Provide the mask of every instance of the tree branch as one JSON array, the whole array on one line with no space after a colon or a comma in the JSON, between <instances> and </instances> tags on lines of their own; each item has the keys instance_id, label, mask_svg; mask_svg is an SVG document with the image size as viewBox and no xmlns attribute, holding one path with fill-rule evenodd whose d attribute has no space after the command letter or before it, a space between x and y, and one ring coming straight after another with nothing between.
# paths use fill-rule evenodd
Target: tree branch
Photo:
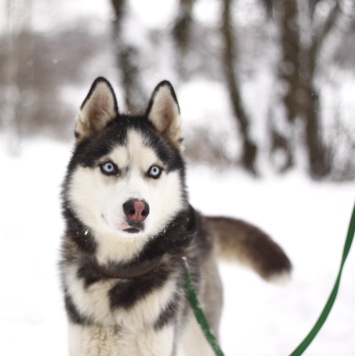
<instances>
[{"instance_id":1,"label":"tree branch","mask_svg":"<svg viewBox=\"0 0 355 356\"><path fill-rule=\"evenodd\" d=\"M337 21L337 19L341 12L341 9L340 0L336 1L335 0L335 4L333 8L324 22L322 27L318 34L318 35L313 42L311 50L312 56L315 62L322 47L328 36L331 32L335 25Z\"/></svg>"}]
</instances>

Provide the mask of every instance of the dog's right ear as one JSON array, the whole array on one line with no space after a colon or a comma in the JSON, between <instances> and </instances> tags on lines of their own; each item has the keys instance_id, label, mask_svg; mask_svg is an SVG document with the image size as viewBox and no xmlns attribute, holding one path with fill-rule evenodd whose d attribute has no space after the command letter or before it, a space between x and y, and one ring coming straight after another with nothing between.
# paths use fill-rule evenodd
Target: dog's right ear
<instances>
[{"instance_id":1,"label":"dog's right ear","mask_svg":"<svg viewBox=\"0 0 355 356\"><path fill-rule=\"evenodd\" d=\"M117 117L118 113L117 100L111 85L105 78L99 76L93 83L87 96L82 104L80 113L76 125L75 136L78 142L95 134L102 130L107 124L110 121Z\"/></svg>"}]
</instances>

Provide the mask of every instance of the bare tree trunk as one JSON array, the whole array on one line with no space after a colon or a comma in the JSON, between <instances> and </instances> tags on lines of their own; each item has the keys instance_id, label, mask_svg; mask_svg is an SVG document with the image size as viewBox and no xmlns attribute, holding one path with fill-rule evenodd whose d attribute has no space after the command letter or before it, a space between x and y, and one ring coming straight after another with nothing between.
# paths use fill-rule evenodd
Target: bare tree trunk
<instances>
[{"instance_id":1,"label":"bare tree trunk","mask_svg":"<svg viewBox=\"0 0 355 356\"><path fill-rule=\"evenodd\" d=\"M319 102L319 95L313 88L311 83L304 83L305 85L303 91L308 92L303 111L305 119L305 133L307 145L307 151L309 166L309 172L312 177L316 179L323 178L329 174L331 170L328 153L328 149L323 142L323 137L320 123Z\"/></svg>"},{"instance_id":2,"label":"bare tree trunk","mask_svg":"<svg viewBox=\"0 0 355 356\"><path fill-rule=\"evenodd\" d=\"M222 31L224 43L224 54L223 67L228 88L231 102L234 113L239 129L241 133L243 142L242 143L243 150L242 155L242 164L245 169L255 175L257 175L256 163L257 151L257 146L250 137L249 124L249 119L245 109L243 103L238 82L237 74L235 70L236 57L235 44L235 40L233 34L233 29L232 25L233 23L231 10L232 0L223 0L222 27Z\"/></svg>"},{"instance_id":3,"label":"bare tree trunk","mask_svg":"<svg viewBox=\"0 0 355 356\"><path fill-rule=\"evenodd\" d=\"M7 137L7 147L10 154L20 154L20 144L22 133L23 120L31 116L31 112L32 108L28 105L33 91L33 78L32 71L28 64L33 51L33 43L30 28L32 4L32 0L25 3L18 0L7 0L6 5L6 17L7 23L4 43L5 53L5 61L3 69L3 76L5 88L3 100L4 102L2 113L4 126ZM24 12L24 6L26 6L26 12Z\"/></svg>"},{"instance_id":4,"label":"bare tree trunk","mask_svg":"<svg viewBox=\"0 0 355 356\"><path fill-rule=\"evenodd\" d=\"M287 0L289 1L278 0L278 6L280 17L281 32L282 62L280 68L280 78L284 81L286 89L284 95L283 100L286 110L287 119L290 123L294 123L299 113L298 110L298 104L297 95L299 88L299 70L300 64L299 60L300 42L299 44L300 38L298 20L298 11L297 0Z\"/></svg>"},{"instance_id":5,"label":"bare tree trunk","mask_svg":"<svg viewBox=\"0 0 355 356\"><path fill-rule=\"evenodd\" d=\"M179 7L178 14L172 29L172 36L176 45L178 54L176 63L178 72L183 78L187 78L188 67L187 69L186 59L188 52L190 42L191 38L191 29L193 22L192 17L192 13L194 2L194 0L179 0Z\"/></svg>"},{"instance_id":6,"label":"bare tree trunk","mask_svg":"<svg viewBox=\"0 0 355 356\"><path fill-rule=\"evenodd\" d=\"M278 25L280 29L280 40L282 56L279 75L286 89L283 95L282 100L290 130L286 133L274 130L272 150L283 150L288 158L287 163L291 167L294 161L293 148L295 144L294 130L296 119L303 119L304 141L310 175L315 179L319 179L329 174L331 169L328 154L328 150L324 142L321 127L321 118L319 92L315 84L319 54L325 40L332 29L338 16L340 7L337 1L319 31L314 30L320 26L314 22L315 9L320 1L286 0L288 1L278 0L274 2L278 19Z\"/></svg>"},{"instance_id":7,"label":"bare tree trunk","mask_svg":"<svg viewBox=\"0 0 355 356\"><path fill-rule=\"evenodd\" d=\"M316 179L324 177L331 172L327 158L327 150L323 142L323 137L321 127L321 119L319 95L318 91L314 85L315 68L313 62L316 58L312 58L312 54L310 51L304 50L302 56L302 71L300 103L300 113L304 121L306 149L309 167L309 172L312 177Z\"/></svg>"},{"instance_id":8,"label":"bare tree trunk","mask_svg":"<svg viewBox=\"0 0 355 356\"><path fill-rule=\"evenodd\" d=\"M18 56L17 84L19 89L18 105L16 107L16 122L18 129L19 139L21 139L23 135L28 133L24 132L25 121L33 121L34 116L36 115L34 105L37 89L34 83L34 64L33 60L34 56L34 40L31 26L33 6L34 0L17 0L18 4L18 12L22 19L21 29L17 36Z\"/></svg>"},{"instance_id":9,"label":"bare tree trunk","mask_svg":"<svg viewBox=\"0 0 355 356\"><path fill-rule=\"evenodd\" d=\"M309 167L309 172L312 177L316 179L322 178L330 174L331 170L331 164L329 160L329 153L324 141L321 125L321 121L320 102L318 90L315 86L315 79L317 72L317 62L321 50L325 41L335 25L340 12L340 1L337 1L330 12L320 29L314 36L308 36L303 42L300 53L301 62L300 65L300 113L304 121L306 145ZM312 24L313 19L314 9L305 7L302 15L307 18L308 22Z\"/></svg>"},{"instance_id":10,"label":"bare tree trunk","mask_svg":"<svg viewBox=\"0 0 355 356\"><path fill-rule=\"evenodd\" d=\"M279 77L283 85L281 85L282 90L281 97L286 118L284 119L278 115L272 117L271 144L271 155L282 153L283 158L282 162L278 162L277 170L283 172L294 166L294 147L295 149L294 125L296 120L299 115L299 108L298 95L300 86L299 79L299 72L300 64L299 60L300 44L300 37L298 21L298 11L297 0L290 0L286 1L278 0L274 2L276 11L275 12L280 31L281 61L279 65ZM274 121L284 121L281 126L279 122ZM282 129L278 128L280 125Z\"/></svg>"},{"instance_id":11,"label":"bare tree trunk","mask_svg":"<svg viewBox=\"0 0 355 356\"><path fill-rule=\"evenodd\" d=\"M114 43L118 67L120 71L122 85L124 92L126 109L130 112L138 111L142 111L146 104L147 99L144 91L142 88L140 52L135 46L126 42L124 36L122 29L126 14L127 8L127 0L111 0L115 13L115 17L113 25L114 35Z\"/></svg>"},{"instance_id":12,"label":"bare tree trunk","mask_svg":"<svg viewBox=\"0 0 355 356\"><path fill-rule=\"evenodd\" d=\"M114 36L116 36L121 33L122 29L122 24L124 19L126 7L127 5L127 0L112 0L111 2L114 9L115 14L114 25Z\"/></svg>"},{"instance_id":13,"label":"bare tree trunk","mask_svg":"<svg viewBox=\"0 0 355 356\"><path fill-rule=\"evenodd\" d=\"M17 73L17 59L15 43L16 44L14 29L15 18L15 1L7 0L6 5L6 18L7 22L5 40L4 39L5 57L5 61L3 69L4 84L5 88L3 95L3 99L4 103L2 113L2 119L7 140L7 148L10 154L17 154L19 147L17 129L15 122L16 116L16 110L18 90L16 83Z\"/></svg>"}]
</instances>

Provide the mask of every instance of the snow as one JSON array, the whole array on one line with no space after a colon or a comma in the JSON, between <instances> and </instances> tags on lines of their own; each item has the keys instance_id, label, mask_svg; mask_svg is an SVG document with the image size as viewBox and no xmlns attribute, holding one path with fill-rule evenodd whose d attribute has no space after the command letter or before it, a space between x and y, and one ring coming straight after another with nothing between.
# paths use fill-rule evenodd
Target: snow
<instances>
[{"instance_id":1,"label":"snow","mask_svg":"<svg viewBox=\"0 0 355 356\"><path fill-rule=\"evenodd\" d=\"M206 214L220 214L243 218L260 226L282 245L295 265L291 281L283 286L266 283L253 273L236 265L220 264L225 288L225 305L221 327L222 347L227 355L288 355L296 347L314 324L329 295L337 274L343 245L354 200L355 184L314 183L296 172L282 178L268 177L262 180L253 179L234 169L219 171L213 170L209 167L189 165L187 178L192 204ZM9 157L0 149L0 160L2 164L0 215L4 217L0 222L0 233L2 244L0 251L0 266L2 285L0 299L0 355L14 356L23 355L67 355L66 321L57 266L60 237L63 230L63 224L60 213L60 185L71 150L70 145L42 140L23 142L21 157ZM346 264L338 298L326 324L305 355L355 355L354 325L355 319L354 290L355 257L353 248Z\"/></svg>"},{"instance_id":2,"label":"snow","mask_svg":"<svg viewBox=\"0 0 355 356\"><path fill-rule=\"evenodd\" d=\"M221 329L221 345L227 356L282 356L290 354L303 339L316 321L330 293L337 275L346 233L354 201L355 183L337 185L330 183L314 183L297 171L282 177L276 177L270 172L264 179L254 179L233 168L218 171L210 167L189 165L187 178L192 204L206 214L226 215L246 219L268 232L288 253L294 266L292 278L288 284L280 286L264 282L251 271L232 264L220 263L225 289L225 303ZM23 142L20 157L8 157L4 143L8 139L0 134L0 160L1 164L0 207L0 274L2 283L0 297L0 355L67 356L67 327L57 267L60 239L64 227L60 211L60 186L71 151L71 146L42 139ZM306 356L349 356L355 354L355 312L354 291L355 253L353 247L349 255L335 306L319 335L306 352ZM216 128L213 132L225 138L230 154L236 151L232 122L220 124L222 118L231 117L225 94L225 88L219 83L196 78L177 89L186 129L210 125ZM108 2L66 1L59 2L35 0L30 21L33 30L50 33L67 28L79 28L84 21L90 21L90 31L109 31L112 12ZM144 42L144 27L161 29L169 25L174 5L174 0L147 2L135 0L130 2L130 11L136 19L135 29L131 41ZM335 112L330 106L339 104L349 126L353 127L353 107L354 77L344 72L344 79L336 97L328 106L326 116ZM246 85L246 98L257 98L258 105L250 108L256 118L265 117L265 94L273 84L268 73L261 72L254 80L259 88L256 94L254 85ZM198 20L212 25L216 22L216 1L199 0L193 14ZM94 58L87 70L89 83L103 70L114 72L112 65ZM79 107L88 88L63 88L63 96L72 98L70 103ZM164 61L154 76L149 74L149 85L169 77L170 73ZM7 23L4 5L0 10L0 34L4 32ZM255 138L264 131L261 126L266 124L258 120ZM243 11L253 11L255 0L249 0L249 6ZM170 50L158 47L162 52L171 59ZM252 17L256 19L263 15L257 12ZM160 61L158 53L151 61ZM151 11L158 6L160 11ZM117 80L113 73L111 80ZM331 97L331 90L325 94ZM196 93L200 96L197 104Z\"/></svg>"},{"instance_id":3,"label":"snow","mask_svg":"<svg viewBox=\"0 0 355 356\"><path fill-rule=\"evenodd\" d=\"M175 0L167 0L163 1L157 0L144 1L138 0L130 0L130 6L133 10L136 16L134 16L139 24L145 28L155 28L153 29L161 28L163 29L170 25L170 20L173 16L176 11L176 6L177 4ZM154 11L154 9L159 9L159 11ZM149 14L149 16L146 15Z\"/></svg>"}]
</instances>

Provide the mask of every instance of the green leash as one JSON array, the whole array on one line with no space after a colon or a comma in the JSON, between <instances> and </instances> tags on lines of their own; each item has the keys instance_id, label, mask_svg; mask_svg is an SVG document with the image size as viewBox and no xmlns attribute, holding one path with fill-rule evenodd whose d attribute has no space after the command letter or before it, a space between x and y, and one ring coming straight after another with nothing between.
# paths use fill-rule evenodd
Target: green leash
<instances>
[{"instance_id":1,"label":"green leash","mask_svg":"<svg viewBox=\"0 0 355 356\"><path fill-rule=\"evenodd\" d=\"M290 356L301 356L312 342L324 324L333 306L338 292L343 269L352 244L355 232L355 205L354 205L343 252L341 263L337 278L334 286L326 304L321 314L313 328L297 348L292 352ZM224 355L215 337L210 329L206 318L201 307L194 289L186 258L183 258L184 277L185 283L184 287L185 289L186 295L190 303L197 321L199 324L207 340L214 351L216 356L224 356Z\"/></svg>"},{"instance_id":2,"label":"green leash","mask_svg":"<svg viewBox=\"0 0 355 356\"><path fill-rule=\"evenodd\" d=\"M217 356L224 356L224 355L220 347L216 338L211 331L207 320L205 316L201 307L193 286L192 279L188 269L188 266L186 258L183 258L184 276L184 281L185 285L184 286L187 297L190 303L194 313L196 319L201 328L201 329L210 345Z\"/></svg>"},{"instance_id":3,"label":"green leash","mask_svg":"<svg viewBox=\"0 0 355 356\"><path fill-rule=\"evenodd\" d=\"M291 356L297 356L302 355L305 350L306 350L318 333L325 322L332 308L335 301L337 295L342 274L344 265L348 256L353 240L355 232L355 206L354 206L349 226L344 248L340 267L336 281L331 293L325 306L319 318L313 328L301 343L291 354Z\"/></svg>"}]
</instances>

